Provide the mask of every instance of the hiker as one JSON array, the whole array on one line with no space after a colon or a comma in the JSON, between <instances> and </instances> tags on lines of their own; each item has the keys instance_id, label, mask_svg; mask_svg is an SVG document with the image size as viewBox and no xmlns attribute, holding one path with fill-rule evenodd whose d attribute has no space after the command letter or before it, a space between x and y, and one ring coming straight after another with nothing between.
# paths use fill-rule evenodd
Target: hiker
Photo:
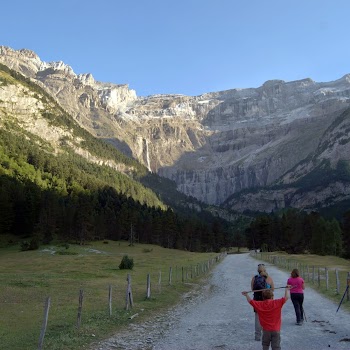
<instances>
[{"instance_id":1,"label":"hiker","mask_svg":"<svg viewBox=\"0 0 350 350\"><path fill-rule=\"evenodd\" d=\"M303 303L304 299L304 291L305 287L303 277L302 279L299 275L299 270L297 269L293 269L291 273L291 277L287 280L287 284L291 285L293 286L290 292L291 300L293 304L295 310L296 318L296 325L302 326L301 325L303 324L304 320Z\"/></svg>"},{"instance_id":2,"label":"hiker","mask_svg":"<svg viewBox=\"0 0 350 350\"><path fill-rule=\"evenodd\" d=\"M251 284L251 291L258 290L269 288L273 291L274 291L274 283L272 279L268 274L267 272L264 264L259 264L257 270L258 274L252 277ZM255 340L260 342L261 338L261 333L262 331L258 315L255 309L254 308L255 318ZM259 292L254 292L254 294L253 299L259 301L263 300L262 297L262 291L257 291Z\"/></svg>"},{"instance_id":3,"label":"hiker","mask_svg":"<svg viewBox=\"0 0 350 350\"><path fill-rule=\"evenodd\" d=\"M282 307L289 298L289 294L288 292L292 286L287 285L285 291L284 297L274 300L274 294L271 289L267 289L262 292L262 296L263 300L261 301L252 300L249 295L247 291L243 291L241 295L244 295L248 301L256 311L259 317L263 332L262 339L262 350L268 350L271 343L272 350L281 350L280 344L281 316Z\"/></svg>"}]
</instances>

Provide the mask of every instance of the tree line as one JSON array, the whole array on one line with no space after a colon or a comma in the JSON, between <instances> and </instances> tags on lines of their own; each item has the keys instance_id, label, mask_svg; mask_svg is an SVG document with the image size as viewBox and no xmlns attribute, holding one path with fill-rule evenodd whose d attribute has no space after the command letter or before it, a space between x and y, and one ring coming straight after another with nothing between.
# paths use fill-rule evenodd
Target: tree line
<instances>
[{"instance_id":1,"label":"tree line","mask_svg":"<svg viewBox=\"0 0 350 350\"><path fill-rule=\"evenodd\" d=\"M88 162L80 156L68 153L55 156L14 132L0 128L0 235L9 235L20 238L27 238L33 243L32 247L58 240L67 242L72 241L82 244L95 239L129 240L132 236L135 242L155 244L170 248L186 249L193 251L218 251L227 244L228 236L227 226L222 220L189 210L186 217L179 215L161 201L155 193L133 179L106 166L99 166Z\"/></svg>"},{"instance_id":2,"label":"tree line","mask_svg":"<svg viewBox=\"0 0 350 350\"><path fill-rule=\"evenodd\" d=\"M281 214L267 215L263 215L256 217L245 231L246 238L246 242L249 248L254 249L260 248L264 251L274 251L279 250L297 254L307 252L320 255L332 255L350 258L350 210L345 212L341 221L334 218L327 220L317 212L312 212L308 213L294 209L289 209Z\"/></svg>"}]
</instances>

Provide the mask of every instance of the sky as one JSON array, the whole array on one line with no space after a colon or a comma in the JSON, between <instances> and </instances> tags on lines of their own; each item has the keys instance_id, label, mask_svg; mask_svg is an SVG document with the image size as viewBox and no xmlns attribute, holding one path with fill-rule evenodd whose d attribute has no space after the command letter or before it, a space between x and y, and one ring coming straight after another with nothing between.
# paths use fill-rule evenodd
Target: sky
<instances>
[{"instance_id":1,"label":"sky","mask_svg":"<svg viewBox=\"0 0 350 350\"><path fill-rule=\"evenodd\" d=\"M350 0L207 0L60 0L56 1L40 0L7 0L1 3L0 44L18 50L23 48L32 50L45 62L62 61L70 66L76 74L91 73L97 81L128 85L139 96L158 94L180 94L195 96L205 93L238 88L257 88L268 80L277 79L288 81L310 78L317 82L335 81L350 72L350 31L349 22Z\"/></svg>"}]
</instances>

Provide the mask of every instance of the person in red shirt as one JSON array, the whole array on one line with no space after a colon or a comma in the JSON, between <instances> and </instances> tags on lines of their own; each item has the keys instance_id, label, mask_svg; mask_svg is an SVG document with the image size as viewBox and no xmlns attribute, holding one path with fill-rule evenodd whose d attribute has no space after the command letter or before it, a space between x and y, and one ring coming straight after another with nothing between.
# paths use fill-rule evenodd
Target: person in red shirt
<instances>
[{"instance_id":1,"label":"person in red shirt","mask_svg":"<svg viewBox=\"0 0 350 350\"><path fill-rule=\"evenodd\" d=\"M250 305L257 311L259 318L260 323L263 330L262 343L262 350L268 350L271 343L272 350L281 350L280 341L281 319L281 312L282 308L285 303L289 298L289 291L292 286L287 284L284 297L274 300L274 295L272 289L267 289L262 291L263 300L261 301L252 300L249 295L247 291L243 291L242 295L246 296L246 298Z\"/></svg>"}]
</instances>

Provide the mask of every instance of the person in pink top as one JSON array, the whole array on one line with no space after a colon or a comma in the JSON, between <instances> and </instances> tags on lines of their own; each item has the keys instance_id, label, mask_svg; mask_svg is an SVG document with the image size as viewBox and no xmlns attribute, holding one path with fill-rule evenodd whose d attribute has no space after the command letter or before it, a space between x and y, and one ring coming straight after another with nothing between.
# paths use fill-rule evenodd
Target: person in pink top
<instances>
[{"instance_id":1,"label":"person in pink top","mask_svg":"<svg viewBox=\"0 0 350 350\"><path fill-rule=\"evenodd\" d=\"M303 277L302 279L299 275L299 270L297 269L293 269L291 273L291 277L287 280L287 285L291 285L293 286L291 290L290 291L291 300L293 304L295 310L296 318L296 325L302 326L304 319L303 307L304 295L304 291L305 287Z\"/></svg>"}]
</instances>

